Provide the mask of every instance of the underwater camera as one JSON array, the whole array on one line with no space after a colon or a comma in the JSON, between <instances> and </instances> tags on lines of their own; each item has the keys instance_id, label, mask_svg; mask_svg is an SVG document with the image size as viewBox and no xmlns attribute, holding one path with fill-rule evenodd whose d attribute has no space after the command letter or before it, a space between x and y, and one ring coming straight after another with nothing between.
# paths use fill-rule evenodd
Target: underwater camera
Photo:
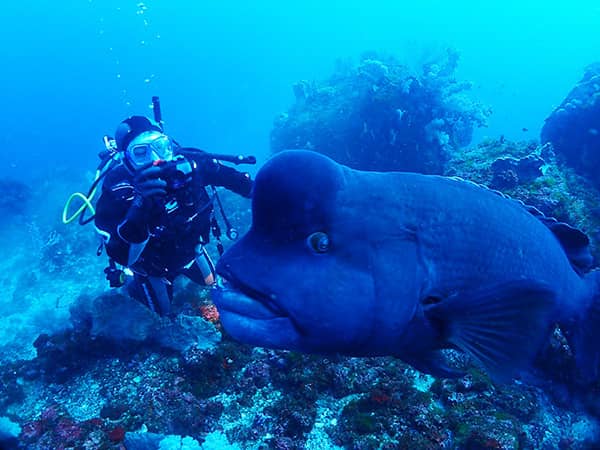
<instances>
[{"instance_id":1,"label":"underwater camera","mask_svg":"<svg viewBox=\"0 0 600 450\"><path fill-rule=\"evenodd\" d=\"M187 185L187 183L191 181L193 172L196 167L196 163L192 161L190 162L184 155L178 155L169 161L159 160L154 162L154 165L161 167L161 174L160 178L164 180L167 184L167 190L172 192L180 189Z\"/></svg>"}]
</instances>

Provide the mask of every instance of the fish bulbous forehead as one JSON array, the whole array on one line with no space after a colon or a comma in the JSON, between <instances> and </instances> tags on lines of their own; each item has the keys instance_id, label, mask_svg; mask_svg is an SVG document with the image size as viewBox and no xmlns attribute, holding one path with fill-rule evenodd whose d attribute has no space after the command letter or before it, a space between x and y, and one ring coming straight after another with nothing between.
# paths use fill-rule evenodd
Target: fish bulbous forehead
<instances>
[{"instance_id":1,"label":"fish bulbous forehead","mask_svg":"<svg viewBox=\"0 0 600 450\"><path fill-rule=\"evenodd\" d=\"M253 218L253 226L256 230L265 232L282 231L293 229L301 233L325 229L330 221L333 213L336 196L343 183L343 174L342 167L329 158L316 152L301 150L292 150L279 153L273 157L261 168L256 177L252 204Z\"/></svg>"}]
</instances>

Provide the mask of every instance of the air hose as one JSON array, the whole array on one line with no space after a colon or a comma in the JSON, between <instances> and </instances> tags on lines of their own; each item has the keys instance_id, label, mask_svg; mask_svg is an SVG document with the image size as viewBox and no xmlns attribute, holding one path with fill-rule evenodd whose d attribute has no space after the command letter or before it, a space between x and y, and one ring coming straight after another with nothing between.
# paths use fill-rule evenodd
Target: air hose
<instances>
[{"instance_id":1,"label":"air hose","mask_svg":"<svg viewBox=\"0 0 600 450\"><path fill-rule=\"evenodd\" d=\"M96 193L98 184L108 172L113 164L116 160L116 151L111 153L108 153L98 167L94 180L88 191L87 195L80 192L73 193L68 199L63 209L62 218L63 224L68 224L79 218L80 225L84 225L92 221L95 216L95 209L92 203L92 201ZM83 203L76 212L69 217L68 212L74 199L81 199ZM91 210L91 216L87 218L84 218L86 209Z\"/></svg>"},{"instance_id":2,"label":"air hose","mask_svg":"<svg viewBox=\"0 0 600 450\"><path fill-rule=\"evenodd\" d=\"M89 197L80 192L76 192L72 194L68 199L64 207L62 215L62 220L63 224L68 224L72 222L83 214L85 210L89 208L93 217L95 214L95 210L91 202L97 190L94 188ZM81 199L83 203L78 210L69 217L68 216L68 211L70 208L72 202L77 198Z\"/></svg>"}]
</instances>

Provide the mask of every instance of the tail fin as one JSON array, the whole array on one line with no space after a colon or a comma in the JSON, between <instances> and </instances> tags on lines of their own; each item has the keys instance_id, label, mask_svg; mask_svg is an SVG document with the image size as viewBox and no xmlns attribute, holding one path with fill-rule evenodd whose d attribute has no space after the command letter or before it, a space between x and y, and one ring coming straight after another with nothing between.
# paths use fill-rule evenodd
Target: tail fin
<instances>
[{"instance_id":1,"label":"tail fin","mask_svg":"<svg viewBox=\"0 0 600 450\"><path fill-rule=\"evenodd\" d=\"M594 381L600 379L600 270L596 270L586 274L585 279L589 284L592 295L592 299L582 312L573 335L573 344L577 365L583 376L587 381Z\"/></svg>"}]
</instances>

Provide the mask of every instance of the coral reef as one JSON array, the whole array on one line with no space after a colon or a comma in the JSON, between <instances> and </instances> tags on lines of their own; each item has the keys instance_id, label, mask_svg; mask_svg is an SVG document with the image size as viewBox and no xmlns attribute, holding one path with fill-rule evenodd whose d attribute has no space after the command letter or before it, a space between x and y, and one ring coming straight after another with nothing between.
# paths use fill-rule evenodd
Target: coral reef
<instances>
[{"instance_id":1,"label":"coral reef","mask_svg":"<svg viewBox=\"0 0 600 450\"><path fill-rule=\"evenodd\" d=\"M365 55L358 66L341 68L328 80L321 83L301 81L294 86L296 103L276 120L271 135L271 147L273 152L293 148L315 149L342 163L358 169L387 171L392 170L414 171L426 173L441 173L454 150L470 143L474 128L485 126L489 110L470 99L467 93L471 84L457 81L454 74L458 61L458 53L449 49L442 61L424 65L418 74L389 57L381 58L373 54Z\"/></svg>"},{"instance_id":2,"label":"coral reef","mask_svg":"<svg viewBox=\"0 0 600 450\"><path fill-rule=\"evenodd\" d=\"M248 348L225 339L220 346L209 351L195 351L185 355L162 354L143 348L124 349L102 357L89 357L82 363L84 369L57 384L43 383L39 378L23 377L28 364L11 366L24 389L36 393L6 408L7 415L21 425L20 448L96 448L119 449L124 441L129 448L163 448L168 442L185 443L192 448L272 448L276 449L375 448L558 448L568 442L567 448L582 449L594 444L598 431L598 424L580 412L569 411L548 403L541 389L520 384L494 386L478 369L471 369L466 377L458 380L434 380L391 358L327 358Z\"/></svg>"},{"instance_id":3,"label":"coral reef","mask_svg":"<svg viewBox=\"0 0 600 450\"><path fill-rule=\"evenodd\" d=\"M492 163L491 168L493 175L491 182L491 187L502 190L513 188L520 184L525 184L530 182L542 175L541 168L544 164L544 160L538 155L532 154L523 158L505 157L499 158Z\"/></svg>"},{"instance_id":4,"label":"coral reef","mask_svg":"<svg viewBox=\"0 0 600 450\"><path fill-rule=\"evenodd\" d=\"M538 209L546 215L579 228L591 238L592 253L599 261L600 253L598 247L600 240L600 193L591 182L560 161L555 155L551 144L539 145L533 141L517 143L499 139L489 139L476 146L456 151L445 174L451 176L457 176L501 191L511 197L519 200Z\"/></svg>"},{"instance_id":5,"label":"coral reef","mask_svg":"<svg viewBox=\"0 0 600 450\"><path fill-rule=\"evenodd\" d=\"M579 173L587 176L596 186L600 186L600 178L598 174L600 167L600 63L595 63L586 68L584 76L571 91L563 101L560 106L556 108L546 120L541 135L542 143L551 142L556 152L565 162Z\"/></svg>"}]
</instances>

